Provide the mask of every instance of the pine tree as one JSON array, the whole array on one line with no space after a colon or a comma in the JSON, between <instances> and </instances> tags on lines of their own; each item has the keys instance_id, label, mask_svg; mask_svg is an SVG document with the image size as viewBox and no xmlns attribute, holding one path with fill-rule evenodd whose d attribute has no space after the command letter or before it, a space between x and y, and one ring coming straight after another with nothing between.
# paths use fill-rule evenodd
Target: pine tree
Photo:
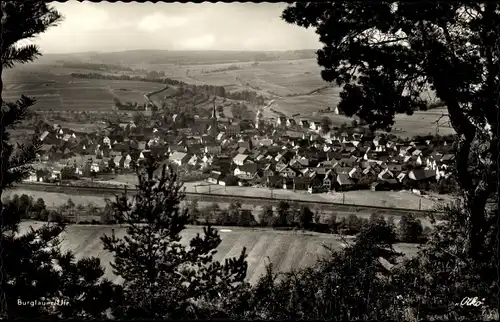
<instances>
[{"instance_id":1,"label":"pine tree","mask_svg":"<svg viewBox=\"0 0 500 322\"><path fill-rule=\"evenodd\" d=\"M2 270L0 275L1 283L0 287L1 317L11 319L17 318L40 319L51 317L74 318L103 318L105 310L113 298L114 287L106 280L99 281L104 272L97 259L84 259L77 262L71 253L63 253L59 246L59 235L65 227L58 225L45 225L37 229L32 229L23 234L19 233L20 214L17 209L6 204L0 203L1 256L0 266ZM20 40L31 38L44 32L50 27L62 20L61 14L41 1L1 1L2 14L1 63L0 72L15 65L33 61L41 54L35 45L19 45ZM14 146L10 139L9 131L29 116L28 108L35 104L35 100L23 95L15 102L5 102L0 92L0 102L2 113L0 131L1 140L0 167L0 197L6 190L26 177L32 169L31 165L35 159L40 143L37 138L33 138L33 144ZM69 306L42 306L19 305L18 301L34 301L69 300ZM3 79L0 84L0 91L3 89ZM54 266L54 262L58 264L60 270Z\"/></svg>"},{"instance_id":2,"label":"pine tree","mask_svg":"<svg viewBox=\"0 0 500 322\"><path fill-rule=\"evenodd\" d=\"M229 259L223 264L213 260L214 253L221 240L216 230L209 226L203 228L203 236L198 235L190 241L188 247L181 243L181 233L188 222L189 216L187 209L181 210L181 202L184 197L182 183L178 182L176 173L165 165L160 169L156 161L149 159L142 170L138 171L138 179L137 192L133 198L129 200L126 192L112 203L116 220L125 224L127 236L119 238L114 234L102 238L104 248L114 255L112 266L114 274L123 278L124 293L120 303L113 312L118 318L175 319L194 318L209 314L202 308L211 307L209 311L216 308L210 305L216 301L220 304L219 311L223 312L226 306L220 302L233 298L236 291L246 285L244 281L246 274L245 247L238 259ZM161 169L160 175L155 174Z\"/></svg>"}]
</instances>

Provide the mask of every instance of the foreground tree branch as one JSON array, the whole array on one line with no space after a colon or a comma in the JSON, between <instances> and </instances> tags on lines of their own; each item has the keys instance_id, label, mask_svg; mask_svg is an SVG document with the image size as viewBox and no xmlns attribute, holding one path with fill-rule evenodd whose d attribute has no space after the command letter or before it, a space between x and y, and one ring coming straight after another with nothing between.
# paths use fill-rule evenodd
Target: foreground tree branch
<instances>
[{"instance_id":1,"label":"foreground tree branch","mask_svg":"<svg viewBox=\"0 0 500 322\"><path fill-rule=\"evenodd\" d=\"M293 3L281 15L285 21L307 28L314 27L324 47L318 51L318 64L324 68L321 74L324 80L334 82L343 87L339 109L349 116L355 115L369 123L372 129L390 130L396 114L403 113L410 114L427 106L420 96L423 90L432 91L447 107L451 124L457 135L455 169L457 178L463 193L463 202L468 214L469 237L465 246L472 257L482 246L486 201L497 194L498 178L498 121L500 89L499 70L500 4L491 2L441 2L431 6L427 3L405 2L372 2L364 3L338 1L326 3ZM479 162L477 146L481 146L481 158L488 160L487 164ZM352 77L355 67L358 77Z\"/></svg>"}]
</instances>

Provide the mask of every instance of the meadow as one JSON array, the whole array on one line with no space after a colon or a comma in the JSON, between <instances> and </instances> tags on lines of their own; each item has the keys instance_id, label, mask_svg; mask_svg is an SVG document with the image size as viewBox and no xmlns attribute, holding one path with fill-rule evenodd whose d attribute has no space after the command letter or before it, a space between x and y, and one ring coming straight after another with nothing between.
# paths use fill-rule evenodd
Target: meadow
<instances>
[{"instance_id":1,"label":"meadow","mask_svg":"<svg viewBox=\"0 0 500 322\"><path fill-rule=\"evenodd\" d=\"M285 272L312 265L317 260L328 255L328 250L322 245L327 245L334 249L341 250L346 240L336 235L313 233L304 233L297 231L278 231L261 228L250 229L246 228L222 227L218 229L222 240L213 259L219 261L239 255L244 247L246 248L248 266L247 275L247 281L253 284L263 275L267 264L272 263L276 271ZM62 241L61 246L63 250L73 251L78 259L87 256L97 256L105 268L106 277L120 284L121 279L115 276L111 271L110 263L113 259L112 255L104 250L100 238L103 234L110 235L114 231L117 237L123 237L126 229L119 226L68 225L61 237ZM199 233L203 233L201 227L189 227L181 233L182 238L181 243L188 245L189 241ZM417 245L399 244L394 249L412 257L417 251ZM24 234L31 227L38 227L42 224L38 222L23 222L20 226L20 234ZM348 237L347 242L353 240Z\"/></svg>"}]
</instances>

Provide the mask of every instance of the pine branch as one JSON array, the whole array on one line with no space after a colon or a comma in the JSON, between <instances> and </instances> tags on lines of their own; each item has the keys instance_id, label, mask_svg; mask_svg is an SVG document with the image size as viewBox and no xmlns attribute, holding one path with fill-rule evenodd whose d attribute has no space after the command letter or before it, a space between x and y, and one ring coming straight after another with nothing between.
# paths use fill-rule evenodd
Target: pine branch
<instances>
[{"instance_id":1,"label":"pine branch","mask_svg":"<svg viewBox=\"0 0 500 322\"><path fill-rule=\"evenodd\" d=\"M29 45L22 47L18 48L10 47L5 49L2 53L2 68L11 68L18 64L23 64L35 61L35 60L41 56L41 54L39 51L38 46L34 45Z\"/></svg>"}]
</instances>

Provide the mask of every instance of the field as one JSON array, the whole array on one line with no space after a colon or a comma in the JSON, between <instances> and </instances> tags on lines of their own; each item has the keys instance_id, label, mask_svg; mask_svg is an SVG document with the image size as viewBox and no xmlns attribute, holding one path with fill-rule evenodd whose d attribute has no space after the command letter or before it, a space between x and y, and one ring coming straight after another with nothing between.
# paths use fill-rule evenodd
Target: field
<instances>
[{"instance_id":1,"label":"field","mask_svg":"<svg viewBox=\"0 0 500 322\"><path fill-rule=\"evenodd\" d=\"M33 109L42 110L64 111L68 110L79 111L112 111L113 97L117 96L121 101L136 101L141 105L145 100L143 94L163 88L161 84L133 81L87 79L74 79L69 74L76 71L69 69L58 69L63 73L49 72L47 66L34 65L23 69L4 72L4 78L5 88L3 94L4 100L17 100L22 94L36 98L37 102Z\"/></svg>"},{"instance_id":2,"label":"field","mask_svg":"<svg viewBox=\"0 0 500 322\"><path fill-rule=\"evenodd\" d=\"M264 116L269 118L278 116L271 109L288 116L299 114L298 118L318 120L325 116L329 117L336 126L351 120L347 117L331 113L322 113L326 109L336 107L339 101L340 88L331 85L322 80L320 75L321 69L314 58L303 59L266 61L256 63L245 56L245 61L230 61L220 58L226 63L216 63L215 56L207 53L209 60L198 60L191 57L192 64L187 61L182 64L172 62L154 64L150 63L134 64L130 66L147 70L164 71L167 77L191 84L224 86L227 91L240 91L247 90L254 91L263 96L269 101L273 100L273 104L264 111ZM70 69L48 64L34 64L4 71L4 99L17 99L23 93L37 98L36 109L43 110L110 111L113 103L113 97L117 97L123 102L145 102L143 94L163 88L161 84L131 81L120 81L73 79L68 74L75 72L87 73L92 71ZM426 112L416 112L413 116L397 115L392 133L400 136L409 137L416 135L436 134L436 121L445 110L434 109ZM154 103L160 103L167 96L175 96L175 87L171 90L152 96ZM438 134L444 135L454 133L443 117ZM231 118L230 100L227 100L224 113ZM190 107L192 98L185 97L180 100ZM207 101L198 105L203 108L211 108L211 102ZM423 97L432 101L434 96L423 92ZM130 53L137 62L139 53ZM176 104L176 99L167 99L167 103ZM222 105L222 99L218 99L216 105ZM161 62L161 56L155 60ZM208 61L214 63L202 63Z\"/></svg>"},{"instance_id":3,"label":"field","mask_svg":"<svg viewBox=\"0 0 500 322\"><path fill-rule=\"evenodd\" d=\"M248 256L247 280L253 284L265 273L266 264L271 262L278 271L284 272L314 264L317 259L325 256L329 253L322 245L328 245L336 249L341 249L343 241L338 236L326 234L277 231L265 229L221 228L219 231L222 241L218 248L214 259L219 261L240 255L243 247L246 247ZM62 237L62 249L74 251L78 259L87 256L95 256L100 258L102 264L106 269L106 277L119 283L121 280L112 274L110 264L113 256L104 250L100 238L103 234L110 235L113 228L117 237L124 237L125 229L118 226L100 226L68 225ZM183 238L181 242L186 245L198 233L202 233L201 228L192 227L185 230L181 234ZM416 251L416 245L401 244L394 247L399 251L412 256ZM37 227L41 223L29 222L22 222L19 233L24 234L30 226Z\"/></svg>"},{"instance_id":4,"label":"field","mask_svg":"<svg viewBox=\"0 0 500 322\"><path fill-rule=\"evenodd\" d=\"M194 84L203 84L225 86L226 90L232 91L251 90L255 91L270 98L307 93L324 86L328 84L321 79L320 73L320 69L315 59L304 59L300 60L291 60L260 62L256 65L250 62L201 65L180 66L172 65L147 65L146 68L164 71L171 78L180 80ZM232 70L225 70L232 65L236 66L240 69Z\"/></svg>"}]
</instances>

